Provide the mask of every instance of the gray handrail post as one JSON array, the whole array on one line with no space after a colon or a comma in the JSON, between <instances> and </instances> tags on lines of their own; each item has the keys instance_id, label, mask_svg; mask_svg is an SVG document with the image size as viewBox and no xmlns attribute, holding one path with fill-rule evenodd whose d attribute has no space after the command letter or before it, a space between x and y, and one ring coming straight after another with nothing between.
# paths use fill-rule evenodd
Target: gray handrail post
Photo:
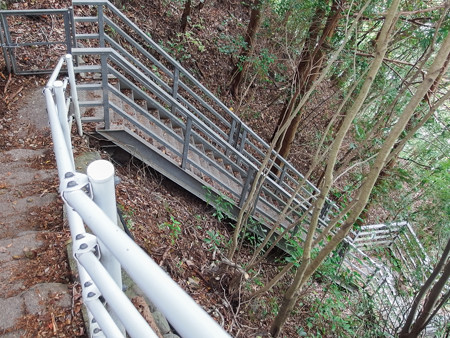
<instances>
[{"instance_id":1,"label":"gray handrail post","mask_svg":"<svg viewBox=\"0 0 450 338\"><path fill-rule=\"evenodd\" d=\"M74 115L79 135L82 136L83 134L82 126L81 121L81 117L79 105L78 95L76 87L76 82L74 69L73 62L73 58L71 54L66 54L65 57L67 68L69 80L71 97L74 111Z\"/></svg>"},{"instance_id":2,"label":"gray handrail post","mask_svg":"<svg viewBox=\"0 0 450 338\"><path fill-rule=\"evenodd\" d=\"M5 65L8 73L11 73L11 65L10 60L9 49L7 46L4 36L7 36L6 28L4 28L7 23L6 17L2 14L0 17L2 23L0 25L0 41L2 48L5 61Z\"/></svg>"},{"instance_id":3,"label":"gray handrail post","mask_svg":"<svg viewBox=\"0 0 450 338\"><path fill-rule=\"evenodd\" d=\"M179 82L179 71L178 67L175 67L173 78L173 84L172 93L172 97L177 101ZM174 104L172 104L171 110L172 114L175 114L176 112L176 105Z\"/></svg>"},{"instance_id":4,"label":"gray handrail post","mask_svg":"<svg viewBox=\"0 0 450 338\"><path fill-rule=\"evenodd\" d=\"M99 34L99 39L100 47L105 47L104 25L103 5L97 5L98 26Z\"/></svg>"},{"instance_id":5,"label":"gray handrail post","mask_svg":"<svg viewBox=\"0 0 450 338\"><path fill-rule=\"evenodd\" d=\"M186 124L186 128L184 142L182 157L182 168L185 169L187 164L187 160L189 149L191 132L192 128L192 118L188 117L187 123Z\"/></svg>"},{"instance_id":6,"label":"gray handrail post","mask_svg":"<svg viewBox=\"0 0 450 338\"><path fill-rule=\"evenodd\" d=\"M249 193L249 188L253 182L254 179L257 171L255 168L251 167L248 170L246 179L244 184L242 190L239 202L238 205L240 209L244 204L245 201L247 197L248 191Z\"/></svg>"},{"instance_id":7,"label":"gray handrail post","mask_svg":"<svg viewBox=\"0 0 450 338\"><path fill-rule=\"evenodd\" d=\"M110 120L109 103L108 82L108 64L107 66L108 55L102 53L101 58L101 68L102 80L103 96L103 100L104 122L104 128L109 130L110 126Z\"/></svg>"},{"instance_id":8,"label":"gray handrail post","mask_svg":"<svg viewBox=\"0 0 450 338\"><path fill-rule=\"evenodd\" d=\"M100 207L117 227L117 215L115 191L114 178L114 166L109 161L103 160L98 160L91 163L87 168L87 175L92 186L94 202ZM106 246L99 240L101 258L100 260L113 279L120 289L122 288L121 265ZM110 312L112 317L118 326L123 332L125 335L125 330L116 316L114 312Z\"/></svg>"}]
</instances>

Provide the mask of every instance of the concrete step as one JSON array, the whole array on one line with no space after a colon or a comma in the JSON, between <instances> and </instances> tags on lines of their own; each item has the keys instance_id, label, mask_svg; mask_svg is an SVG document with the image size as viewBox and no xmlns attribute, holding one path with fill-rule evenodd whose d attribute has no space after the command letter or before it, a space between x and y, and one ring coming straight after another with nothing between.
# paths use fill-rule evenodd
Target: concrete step
<instances>
[{"instance_id":1,"label":"concrete step","mask_svg":"<svg viewBox=\"0 0 450 338\"><path fill-rule=\"evenodd\" d=\"M44 242L38 238L39 233L35 231L25 231L14 237L6 238L0 240L0 283L2 287L0 290L0 297L4 298L21 291L24 289L24 281L15 279L16 272L20 269L26 259L35 259L36 251Z\"/></svg>"},{"instance_id":2,"label":"concrete step","mask_svg":"<svg viewBox=\"0 0 450 338\"><path fill-rule=\"evenodd\" d=\"M70 308L72 305L71 297L67 285L59 283L41 283L43 284L38 284L15 296L4 299L0 299L0 327L0 332L4 332L10 330L22 316L38 314L47 311L48 305L64 308ZM9 333L11 337L12 332ZM16 335L18 338L20 335Z\"/></svg>"}]
</instances>

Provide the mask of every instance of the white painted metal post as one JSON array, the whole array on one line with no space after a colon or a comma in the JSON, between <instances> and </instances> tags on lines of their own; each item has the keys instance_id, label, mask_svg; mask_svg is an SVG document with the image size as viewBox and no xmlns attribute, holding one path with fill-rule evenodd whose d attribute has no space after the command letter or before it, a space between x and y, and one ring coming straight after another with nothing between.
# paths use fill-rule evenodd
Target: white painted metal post
<instances>
[{"instance_id":1,"label":"white painted metal post","mask_svg":"<svg viewBox=\"0 0 450 338\"><path fill-rule=\"evenodd\" d=\"M71 159L73 167L74 163L73 155L72 146L69 127L68 122L66 106L65 99L64 90L62 81L56 80L53 85L55 93L56 103L58 115L59 120L63 134L68 153Z\"/></svg>"},{"instance_id":2,"label":"white painted metal post","mask_svg":"<svg viewBox=\"0 0 450 338\"><path fill-rule=\"evenodd\" d=\"M105 213L112 222L117 226L117 215L115 191L114 178L114 166L109 162L105 160L98 160L91 163L87 168L87 174L93 190L93 200ZM121 265L99 238L99 242L101 253L101 262L116 283L121 290L122 288ZM110 314L116 319L114 313Z\"/></svg>"},{"instance_id":3,"label":"white painted metal post","mask_svg":"<svg viewBox=\"0 0 450 338\"><path fill-rule=\"evenodd\" d=\"M82 136L83 134L81 120L81 116L80 111L77 91L76 87L76 83L74 70L73 63L73 59L71 54L66 54L65 57L68 73L70 88L72 100L74 111L74 115L76 122L79 135Z\"/></svg>"},{"instance_id":4,"label":"white painted metal post","mask_svg":"<svg viewBox=\"0 0 450 338\"><path fill-rule=\"evenodd\" d=\"M67 149L64 138L63 132L60 125L57 113L56 108L50 88L44 88L44 94L46 99L49 122L50 122L53 144L57 165L59 179L61 182L64 178L65 173L74 171L74 167L69 154L68 155Z\"/></svg>"}]
</instances>

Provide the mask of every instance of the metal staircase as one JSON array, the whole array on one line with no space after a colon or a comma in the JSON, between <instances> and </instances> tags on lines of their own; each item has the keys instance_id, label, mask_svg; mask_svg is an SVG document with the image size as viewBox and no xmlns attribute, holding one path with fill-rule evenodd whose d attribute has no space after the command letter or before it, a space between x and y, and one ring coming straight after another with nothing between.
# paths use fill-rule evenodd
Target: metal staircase
<instances>
[{"instance_id":1,"label":"metal staircase","mask_svg":"<svg viewBox=\"0 0 450 338\"><path fill-rule=\"evenodd\" d=\"M385 224L365 225L345 239L348 249L343 260L343 265L352 271L359 273L357 281L359 288L363 288L375 304L374 313L384 325L383 331L394 336L402 326L408 314L416 293L425 282L432 271L434 265L411 226L407 221ZM442 311L436 315L423 332L427 336L434 335L439 327L443 327L443 323L448 319L448 314ZM450 286L447 286L443 292L448 292Z\"/></svg>"},{"instance_id":2,"label":"metal staircase","mask_svg":"<svg viewBox=\"0 0 450 338\"><path fill-rule=\"evenodd\" d=\"M255 133L175 60L170 56L144 32L107 1L78 1L73 1L75 13L90 13L86 16L73 16L75 37L78 47L71 50L81 63L74 70L83 74L84 81L77 86L83 123L95 123L97 132L166 176L200 198L213 205L224 199L231 203L230 217L235 218L247 197L255 176L270 146ZM267 175L259 194L257 204L252 216L260 225L253 231L264 232L278 222L277 218L301 181L304 187L297 194L281 226L285 228L296 222L309 208L318 194L318 189L308 181L288 162L274 153L277 159L279 175ZM326 225L329 214L338 213L337 206L328 200L326 211L321 214L320 225ZM309 214L304 221L304 226L296 227L294 232L303 237L309 221Z\"/></svg>"}]
</instances>

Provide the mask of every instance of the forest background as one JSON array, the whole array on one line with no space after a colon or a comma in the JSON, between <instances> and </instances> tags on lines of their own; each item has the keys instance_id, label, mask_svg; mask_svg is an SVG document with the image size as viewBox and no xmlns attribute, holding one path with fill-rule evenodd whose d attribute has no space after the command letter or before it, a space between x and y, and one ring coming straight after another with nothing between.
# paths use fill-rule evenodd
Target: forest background
<instances>
[{"instance_id":1,"label":"forest background","mask_svg":"<svg viewBox=\"0 0 450 338\"><path fill-rule=\"evenodd\" d=\"M243 207L236 223L227 220L227 200L223 200L223 206L212 213L220 224L202 234L189 224L205 224L211 221L197 213L195 222L176 212L172 206L163 203L167 219L150 232L142 210L121 200L128 219L135 218L131 227L141 245L151 252L150 238L156 234L165 237L167 248L161 258L161 265L179 261L169 269L172 275L188 281L189 286L223 289L225 327L235 336L270 335L329 336L382 335L384 324L373 313L374 304L362 293L349 292L324 277L340 267L338 252L343 238L363 225L399 221L410 221L433 261L434 271L428 280L409 292L417 298L410 308L411 316L397 329L404 337L417 336L436 309L448 310L450 259L450 226L449 91L448 65L450 60L449 1L336 1L259 0L236 2L230 0L178 1L117 1L113 3L135 22L269 143L273 149L293 163L320 191L309 210L310 218L298 220L297 224L307 228L307 238L289 238L295 250L286 256L266 239L257 238L247 231L253 220L249 217L256 202L256 193L267 175L280 175L273 158L267 156L254 181L252 191ZM192 262L181 254L193 237L202 239L199 248L210 252L200 256L216 268L202 269L196 278L187 277L186 271ZM326 228L318 234L318 221L328 198L339 206L342 212L331 217ZM49 8L56 1L31 1L29 7ZM387 260L387 252L376 252L380 260ZM449 328L441 327L440 334L445 335ZM279 224L286 215L279 215Z\"/></svg>"}]
</instances>

